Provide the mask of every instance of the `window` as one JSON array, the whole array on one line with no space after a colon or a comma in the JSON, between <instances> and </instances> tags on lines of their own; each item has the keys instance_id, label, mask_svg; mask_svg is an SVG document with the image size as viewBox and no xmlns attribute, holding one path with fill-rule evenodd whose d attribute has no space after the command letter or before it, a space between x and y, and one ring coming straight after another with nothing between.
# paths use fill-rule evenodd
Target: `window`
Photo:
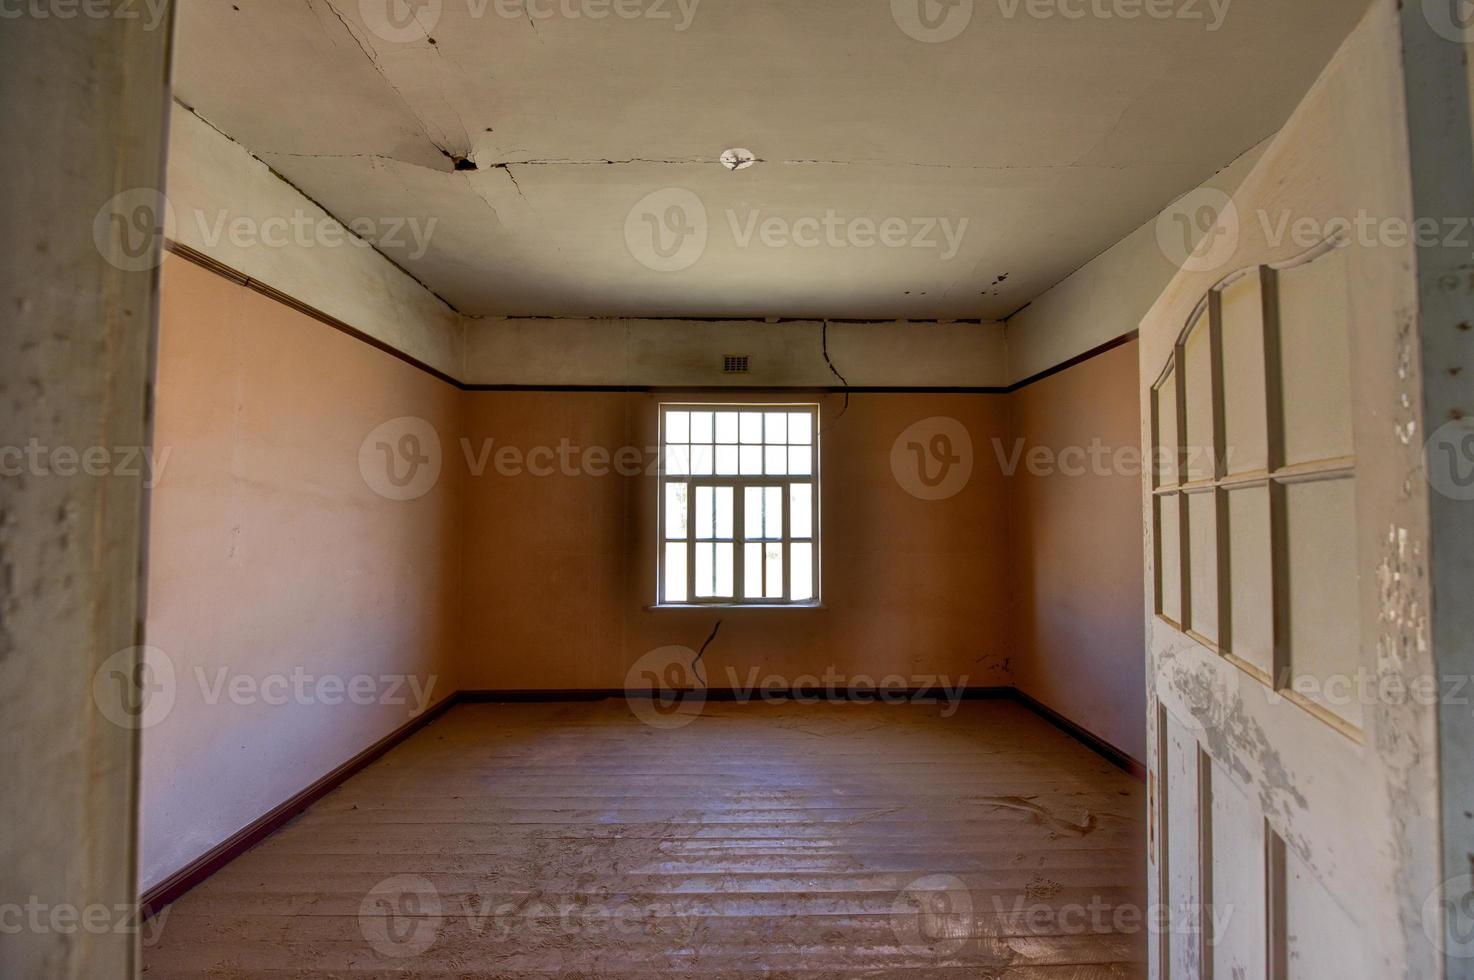
<instances>
[{"instance_id":1,"label":"window","mask_svg":"<svg viewBox=\"0 0 1474 980\"><path fill-rule=\"evenodd\" d=\"M818 470L817 405L665 405L661 406L660 546L657 591L661 604L800 604L818 601Z\"/></svg>"}]
</instances>

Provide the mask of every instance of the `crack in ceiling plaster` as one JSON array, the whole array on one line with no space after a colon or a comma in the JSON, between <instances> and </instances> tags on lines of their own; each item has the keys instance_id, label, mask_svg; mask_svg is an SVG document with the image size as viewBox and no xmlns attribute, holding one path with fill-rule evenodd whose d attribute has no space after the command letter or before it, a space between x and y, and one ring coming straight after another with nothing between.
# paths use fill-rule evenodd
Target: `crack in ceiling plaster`
<instances>
[{"instance_id":1,"label":"crack in ceiling plaster","mask_svg":"<svg viewBox=\"0 0 1474 980\"><path fill-rule=\"evenodd\" d=\"M1290 10L1277 0L1244 0L1232 33L1210 37L1186 29L1121 35L1133 57L1108 56L1070 31L1000 32L938 50L889 49L897 72L868 72L855 65L853 41L883 43L890 35L853 14L845 0L816 0L797 18L782 0L751 0L757 10L795 32L794 44L767 51L744 43L744 20L713 12L678 43L656 35L637 41L573 21L536 22L460 16L459 5L446 4L437 35L398 44L379 38L352 0L275 0L260 7L186 6L180 89L243 139L256 158L342 213L423 213L442 222L436 246L406 263L471 314L741 315L759 313L925 319L1007 315L1120 239L1280 121L1293 93L1340 37L1337 0L1308 0ZM671 187L677 185L711 211L697 261L679 275L646 271L628 229L634 206ZM752 235L765 222L805 222L837 220L843 246L797 250ZM757 180L728 179L717 152L735 144L774 154L755 161L773 169ZM851 244L845 236L879 220L908 223L907 247ZM1245 63L1238 53L1267 25L1285 29L1275 60ZM943 254L928 228L943 218L972 221L961 253ZM655 89L643 71L657 59L686 84ZM730 56L745 67L735 80L711 68ZM1198 76L1168 70L1184 60L1207 67ZM805 85L791 84L801 40ZM466 175L465 184L433 179L425 173ZM986 281L1000 267L1014 272L1007 283ZM939 81L962 96L935 99ZM477 174L504 169L506 186ZM875 159L877 149L907 159Z\"/></svg>"},{"instance_id":2,"label":"crack in ceiling plaster","mask_svg":"<svg viewBox=\"0 0 1474 980\"><path fill-rule=\"evenodd\" d=\"M441 154L452 159L457 156L464 156L464 153L457 154L436 140L430 133L421 116L409 99L389 76L370 47L363 40L331 0L308 0L309 6L316 11L320 2L333 15L368 61L376 73L393 92L409 113L429 143ZM469 134L467 133L467 144L469 144Z\"/></svg>"}]
</instances>

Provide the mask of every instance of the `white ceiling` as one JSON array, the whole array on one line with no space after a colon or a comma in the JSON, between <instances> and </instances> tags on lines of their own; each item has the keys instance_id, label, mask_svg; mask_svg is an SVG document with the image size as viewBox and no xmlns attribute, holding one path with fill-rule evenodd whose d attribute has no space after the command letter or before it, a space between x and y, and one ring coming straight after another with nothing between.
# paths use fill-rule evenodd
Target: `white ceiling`
<instances>
[{"instance_id":1,"label":"white ceiling","mask_svg":"<svg viewBox=\"0 0 1474 980\"><path fill-rule=\"evenodd\" d=\"M532 0L541 18L527 16L521 0L422 0L404 40L393 40L385 10L404 14L403 0L190 0L178 8L176 95L340 218L436 220L423 255L407 233L380 249L465 314L755 317L998 318L1016 310L1278 128L1365 6L1348 0L1214 0L1124 0L961 0L972 16L958 37L934 44L916 40L900 28L914 0L732 0L674 0ZM637 202L670 187L692 191L707 215L705 250L677 253L690 263L672 272L657 269ZM800 234L828 212L838 221L901 219L906 240L946 242L936 218L962 234L954 256L937 247L871 245L863 224L833 235L849 245L771 246L740 236L747 224L775 217ZM1063 10L1140 10L1146 5L1183 14L1168 18L1064 17ZM726 147L749 147L761 162L731 173L716 162ZM690 195L655 197L657 219ZM452 157L469 158L476 170L453 170ZM1056 16L1028 16L1038 2Z\"/></svg>"}]
</instances>

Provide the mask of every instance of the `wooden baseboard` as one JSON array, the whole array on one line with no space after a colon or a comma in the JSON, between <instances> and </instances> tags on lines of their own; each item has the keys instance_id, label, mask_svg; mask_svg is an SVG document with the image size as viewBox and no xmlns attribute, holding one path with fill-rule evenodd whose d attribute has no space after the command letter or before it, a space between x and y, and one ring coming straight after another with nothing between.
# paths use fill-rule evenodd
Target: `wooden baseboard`
<instances>
[{"instance_id":1,"label":"wooden baseboard","mask_svg":"<svg viewBox=\"0 0 1474 980\"><path fill-rule=\"evenodd\" d=\"M464 690L451 694L288 799L147 891L140 898L142 917L149 918L273 832L457 703L533 703L582 702L626 697L626 690L612 688L566 689ZM967 687L957 695L963 700L1011 700L1021 704L1138 779L1145 780L1146 768L1134 758L1012 686ZM788 689L763 691L716 689L706 691L707 700L723 702L769 698L795 699L819 697L820 689ZM942 699L946 692L912 688L887 691L885 695L909 700ZM848 701L876 701L876 691L835 690L834 695Z\"/></svg>"},{"instance_id":2,"label":"wooden baseboard","mask_svg":"<svg viewBox=\"0 0 1474 980\"><path fill-rule=\"evenodd\" d=\"M1113 764L1142 782L1147 779L1147 767L1129 754L1091 732L1017 688L1011 688L1011 698L1084 744Z\"/></svg>"},{"instance_id":3,"label":"wooden baseboard","mask_svg":"<svg viewBox=\"0 0 1474 980\"><path fill-rule=\"evenodd\" d=\"M263 815L141 895L140 904L143 919L151 917L235 858L277 830L284 824L443 713L458 700L458 694L452 693Z\"/></svg>"}]
</instances>

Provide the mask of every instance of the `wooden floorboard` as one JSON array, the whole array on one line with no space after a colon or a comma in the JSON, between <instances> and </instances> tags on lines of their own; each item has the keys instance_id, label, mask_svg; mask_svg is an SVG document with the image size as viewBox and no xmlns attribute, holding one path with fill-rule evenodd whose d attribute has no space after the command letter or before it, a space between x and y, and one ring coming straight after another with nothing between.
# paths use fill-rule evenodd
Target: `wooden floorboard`
<instances>
[{"instance_id":1,"label":"wooden floorboard","mask_svg":"<svg viewBox=\"0 0 1474 980\"><path fill-rule=\"evenodd\" d=\"M621 700L556 704L465 704L455 707L168 908L144 929L144 975L150 978L609 978L870 977L1084 980L1144 976L1144 795L1140 784L1034 714L1006 700L963 702L950 718L937 705L709 703L689 725L672 731L645 726Z\"/></svg>"}]
</instances>

